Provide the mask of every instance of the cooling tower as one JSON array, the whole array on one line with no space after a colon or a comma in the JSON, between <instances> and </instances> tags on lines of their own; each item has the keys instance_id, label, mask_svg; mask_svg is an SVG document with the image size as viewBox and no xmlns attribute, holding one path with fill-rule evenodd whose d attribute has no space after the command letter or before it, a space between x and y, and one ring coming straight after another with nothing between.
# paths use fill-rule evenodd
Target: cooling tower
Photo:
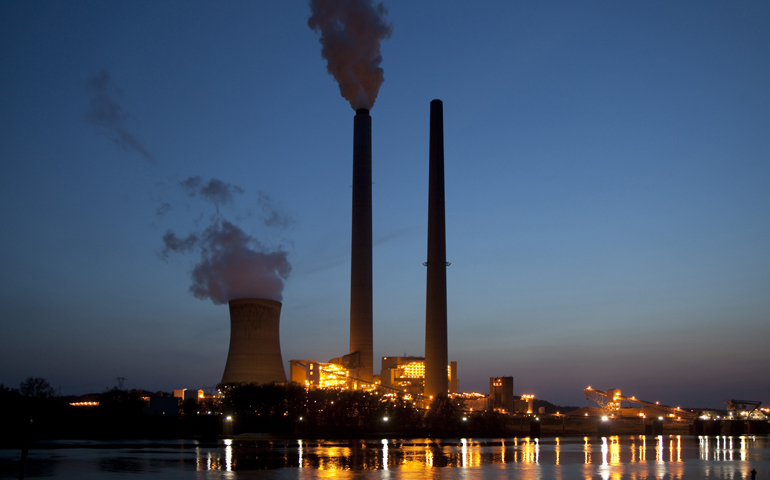
<instances>
[{"instance_id":1,"label":"cooling tower","mask_svg":"<svg viewBox=\"0 0 770 480\"><path fill-rule=\"evenodd\" d=\"M426 306L425 371L425 383L424 396L432 397L439 393L446 393L448 389L447 367L448 363L446 266L445 215L443 120L443 103L439 100L433 100L430 105L429 188L427 277Z\"/></svg>"},{"instance_id":2,"label":"cooling tower","mask_svg":"<svg viewBox=\"0 0 770 480\"><path fill-rule=\"evenodd\" d=\"M249 383L286 383L286 377L281 354L279 335L279 323L282 304L276 301L263 299L236 299L229 302L231 325L230 345L222 383L240 382Z\"/></svg>"},{"instance_id":3,"label":"cooling tower","mask_svg":"<svg viewBox=\"0 0 770 480\"><path fill-rule=\"evenodd\" d=\"M355 376L366 381L373 381L373 317L372 284L372 229L371 160L371 118L367 109L358 109L354 118L353 178L352 193L352 223L350 321L350 353L358 352L360 360Z\"/></svg>"}]
</instances>

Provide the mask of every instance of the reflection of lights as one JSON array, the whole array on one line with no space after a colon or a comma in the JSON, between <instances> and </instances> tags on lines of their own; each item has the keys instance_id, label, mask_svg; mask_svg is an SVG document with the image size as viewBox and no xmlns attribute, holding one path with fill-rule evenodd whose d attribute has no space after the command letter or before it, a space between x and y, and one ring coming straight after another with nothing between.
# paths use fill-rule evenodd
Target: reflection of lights
<instances>
[{"instance_id":1,"label":"reflection of lights","mask_svg":"<svg viewBox=\"0 0 770 480\"><path fill-rule=\"evenodd\" d=\"M742 436L740 438L741 441L740 450L741 461L746 461L746 456L747 452L746 445L746 437Z\"/></svg>"},{"instance_id":2,"label":"reflection of lights","mask_svg":"<svg viewBox=\"0 0 770 480\"><path fill-rule=\"evenodd\" d=\"M669 447L669 462L673 463L674 461L674 452L675 454L674 442L673 438L670 438Z\"/></svg>"},{"instance_id":3,"label":"reflection of lights","mask_svg":"<svg viewBox=\"0 0 770 480\"><path fill-rule=\"evenodd\" d=\"M664 462L663 453L663 439L662 435L658 435L660 436L657 436L656 449L656 461L659 462Z\"/></svg>"},{"instance_id":4,"label":"reflection of lights","mask_svg":"<svg viewBox=\"0 0 770 480\"><path fill-rule=\"evenodd\" d=\"M388 469L388 440L384 439L383 438L381 442L382 444L382 461L383 469L386 470Z\"/></svg>"},{"instance_id":5,"label":"reflection of lights","mask_svg":"<svg viewBox=\"0 0 770 480\"><path fill-rule=\"evenodd\" d=\"M620 447L619 436L615 435L617 436L610 437L610 459L609 461L611 465L620 465Z\"/></svg>"},{"instance_id":6,"label":"reflection of lights","mask_svg":"<svg viewBox=\"0 0 770 480\"><path fill-rule=\"evenodd\" d=\"M233 471L232 448L232 440L226 439L228 440L224 440L225 448L225 463L226 471Z\"/></svg>"},{"instance_id":7,"label":"reflection of lights","mask_svg":"<svg viewBox=\"0 0 770 480\"><path fill-rule=\"evenodd\" d=\"M465 468L468 466L467 463L468 448L467 447L467 441L464 437L462 440L461 438L461 449L462 463L462 467Z\"/></svg>"},{"instance_id":8,"label":"reflection of lights","mask_svg":"<svg viewBox=\"0 0 770 480\"><path fill-rule=\"evenodd\" d=\"M602 446L601 450L602 454L602 465L604 466L608 465L607 454L608 456L608 450L607 439L606 437L602 437Z\"/></svg>"},{"instance_id":9,"label":"reflection of lights","mask_svg":"<svg viewBox=\"0 0 770 480\"><path fill-rule=\"evenodd\" d=\"M300 438L298 441L298 468L302 469L303 467L303 442Z\"/></svg>"},{"instance_id":10,"label":"reflection of lights","mask_svg":"<svg viewBox=\"0 0 770 480\"><path fill-rule=\"evenodd\" d=\"M590 464L591 462L591 449L588 437L584 437L584 463L586 464Z\"/></svg>"}]
</instances>

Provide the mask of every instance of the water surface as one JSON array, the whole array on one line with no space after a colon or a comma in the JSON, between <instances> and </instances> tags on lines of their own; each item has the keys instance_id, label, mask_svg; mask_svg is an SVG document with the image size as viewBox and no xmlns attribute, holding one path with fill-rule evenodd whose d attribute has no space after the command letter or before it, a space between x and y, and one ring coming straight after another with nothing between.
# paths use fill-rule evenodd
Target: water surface
<instances>
[{"instance_id":1,"label":"water surface","mask_svg":"<svg viewBox=\"0 0 770 480\"><path fill-rule=\"evenodd\" d=\"M514 478L523 480L568 479L634 480L655 479L750 479L749 471L757 469L757 480L770 478L770 443L767 436L713 437L681 436L614 436L612 437L510 438L339 440L291 440L269 441L223 440L210 442L184 441L108 442L54 442L31 449L26 467L26 478L95 479L248 479L252 478L313 480L325 478L360 479L433 478L465 480L495 478ZM0 450L0 478L18 478L20 452L16 450Z\"/></svg>"}]
</instances>

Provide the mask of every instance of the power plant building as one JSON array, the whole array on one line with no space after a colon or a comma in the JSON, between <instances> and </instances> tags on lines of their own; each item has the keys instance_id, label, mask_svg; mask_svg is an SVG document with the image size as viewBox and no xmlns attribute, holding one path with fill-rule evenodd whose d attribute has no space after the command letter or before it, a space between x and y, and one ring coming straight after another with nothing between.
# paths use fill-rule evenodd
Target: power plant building
<instances>
[{"instance_id":1,"label":"power plant building","mask_svg":"<svg viewBox=\"0 0 770 480\"><path fill-rule=\"evenodd\" d=\"M424 394L425 384L425 357L416 357L409 356L405 357L382 357L382 366L380 376L381 386L393 389L414 395L420 395ZM447 383L449 387L448 393L457 393L457 361L452 361L446 366Z\"/></svg>"},{"instance_id":2,"label":"power plant building","mask_svg":"<svg viewBox=\"0 0 770 480\"><path fill-rule=\"evenodd\" d=\"M350 376L350 372L341 365L334 363L325 363L309 360L290 360L290 377L292 382L295 382L308 388L341 388L346 389L355 388L355 383Z\"/></svg>"},{"instance_id":3,"label":"power plant building","mask_svg":"<svg viewBox=\"0 0 770 480\"><path fill-rule=\"evenodd\" d=\"M513 393L514 389L514 380L512 376L506 376L502 377L490 377L490 392L489 396L490 408L494 410L498 410L506 412L514 412L514 397Z\"/></svg>"}]
</instances>

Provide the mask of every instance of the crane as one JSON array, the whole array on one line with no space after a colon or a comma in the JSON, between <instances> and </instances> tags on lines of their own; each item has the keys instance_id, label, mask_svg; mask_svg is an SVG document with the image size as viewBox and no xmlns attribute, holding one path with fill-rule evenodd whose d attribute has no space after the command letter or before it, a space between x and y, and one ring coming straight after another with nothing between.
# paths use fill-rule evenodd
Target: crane
<instances>
[{"instance_id":1,"label":"crane","mask_svg":"<svg viewBox=\"0 0 770 480\"><path fill-rule=\"evenodd\" d=\"M767 416L760 408L762 402L758 401L730 399L723 402L726 404L728 412L736 412L741 411L741 414L746 415L746 418L750 420L767 420ZM750 406L752 410L746 411Z\"/></svg>"}]
</instances>

